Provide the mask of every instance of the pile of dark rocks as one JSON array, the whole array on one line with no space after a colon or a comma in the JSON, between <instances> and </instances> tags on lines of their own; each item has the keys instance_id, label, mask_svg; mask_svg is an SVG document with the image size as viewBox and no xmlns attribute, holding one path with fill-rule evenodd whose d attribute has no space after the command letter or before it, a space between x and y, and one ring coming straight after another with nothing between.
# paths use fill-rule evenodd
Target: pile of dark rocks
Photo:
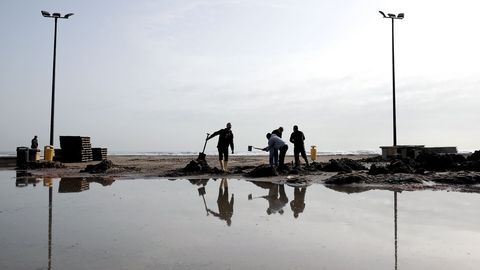
<instances>
[{"instance_id":1,"label":"pile of dark rocks","mask_svg":"<svg viewBox=\"0 0 480 270\"><path fill-rule=\"evenodd\" d=\"M391 160L389 164L385 166L374 164L371 166L368 173L371 175L385 174L408 173L423 174L427 172L437 172L460 171L467 171L480 172L480 151L476 151L471 155L466 157L466 156L459 154L439 154L427 152L420 153L415 159L397 159Z\"/></svg>"},{"instance_id":2,"label":"pile of dark rocks","mask_svg":"<svg viewBox=\"0 0 480 270\"><path fill-rule=\"evenodd\" d=\"M94 174L99 173L105 173L110 169L114 167L114 165L112 161L108 160L104 160L99 163L94 165L87 165L85 169L80 171L81 173L85 172Z\"/></svg>"}]
</instances>

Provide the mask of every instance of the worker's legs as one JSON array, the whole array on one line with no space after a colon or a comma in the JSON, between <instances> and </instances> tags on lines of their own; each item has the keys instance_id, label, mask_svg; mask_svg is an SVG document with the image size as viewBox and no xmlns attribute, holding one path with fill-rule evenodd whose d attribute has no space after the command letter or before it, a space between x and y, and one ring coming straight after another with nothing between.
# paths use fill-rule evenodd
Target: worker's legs
<instances>
[{"instance_id":1,"label":"worker's legs","mask_svg":"<svg viewBox=\"0 0 480 270\"><path fill-rule=\"evenodd\" d=\"M224 151L224 172L228 172L228 161L229 157L228 148L225 148Z\"/></svg>"},{"instance_id":2,"label":"worker's legs","mask_svg":"<svg viewBox=\"0 0 480 270\"><path fill-rule=\"evenodd\" d=\"M285 145L283 146L278 150L280 150L279 159L279 166L280 168L284 167L284 162L286 153L288 149L288 147L289 146Z\"/></svg>"},{"instance_id":3,"label":"worker's legs","mask_svg":"<svg viewBox=\"0 0 480 270\"><path fill-rule=\"evenodd\" d=\"M223 158L224 153L223 149L219 148L216 148L218 149L219 158L220 170L224 171L224 160L223 162L224 156Z\"/></svg>"},{"instance_id":4,"label":"worker's legs","mask_svg":"<svg viewBox=\"0 0 480 270\"><path fill-rule=\"evenodd\" d=\"M299 156L300 150L297 146L294 146L294 153L295 167L298 167L300 164Z\"/></svg>"}]
</instances>

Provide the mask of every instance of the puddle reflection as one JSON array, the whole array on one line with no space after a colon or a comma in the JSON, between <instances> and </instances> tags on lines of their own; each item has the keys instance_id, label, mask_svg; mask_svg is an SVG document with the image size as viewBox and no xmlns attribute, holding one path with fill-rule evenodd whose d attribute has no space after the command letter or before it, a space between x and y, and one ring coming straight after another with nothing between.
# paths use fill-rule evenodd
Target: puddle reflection
<instances>
[{"instance_id":1,"label":"puddle reflection","mask_svg":"<svg viewBox=\"0 0 480 270\"><path fill-rule=\"evenodd\" d=\"M211 209L207 207L207 214L209 213L218 218L225 221L228 226L231 226L233 213L234 209L234 194L231 194L230 202L229 199L228 180L224 177L220 182L218 192L217 204L218 208L218 212L216 212Z\"/></svg>"},{"instance_id":2,"label":"puddle reflection","mask_svg":"<svg viewBox=\"0 0 480 270\"><path fill-rule=\"evenodd\" d=\"M83 256L90 256L93 262L99 262L109 257L112 268L120 269L136 268L128 260L142 260L147 256L154 261L166 261L165 264L155 264L140 268L157 269L175 265L181 257L188 261L190 267L177 266L188 269L208 269L217 268L243 269L261 267L265 269L291 269L298 266L304 269L332 268L345 269L355 265L338 259L339 254L364 269L420 269L430 263L437 269L447 269L451 266L468 261L464 254L458 254L449 261L443 258L445 265L418 256L417 246L430 247L434 244L445 243L443 247L420 250L433 254L441 252L452 244L461 249L465 242L471 241L469 246L480 246L480 231L473 227L474 237L459 235L456 228L472 222L465 221L450 227L440 228L440 232L432 235L443 240L425 240L430 231L416 232L421 238L412 234L418 221L429 215L415 213L418 207L409 200L422 202L423 196L408 196L413 193L402 194L402 208L398 203L399 193L387 191L364 192L360 189L336 188L278 183L247 181L223 178L215 179L175 179L133 180L117 181L111 178L93 177L61 178L39 178L20 171L16 173L15 186L20 195L48 189L48 224L38 226L38 220L28 219L23 222L33 222L32 228L49 237L35 244L49 250L43 254L44 269L61 268L69 264L77 252ZM25 246L25 241L12 241L9 246L0 246L8 255ZM456 215L455 211L447 211L442 208L442 214L448 213L445 217L435 216L435 225L445 223L445 220L460 220L447 216ZM23 231L15 226L3 228L12 240L20 237ZM279 258L269 267L264 267L271 257ZM7 224L8 219L17 217L10 213L0 224ZM116 256L114 252L121 252L126 260ZM222 254L221 260L208 254ZM47 192L43 192L41 201L45 202ZM70 269L82 269L82 265L75 265ZM440 193L422 193L431 197ZM468 197L471 202L479 201L473 197ZM472 254L480 254L465 247ZM54 196L54 190L63 195ZM463 269L476 269L473 267L459 267ZM435 232L438 227L428 228ZM442 192L440 196L451 196ZM76 252L69 253L70 248ZM460 217L471 217L465 214Z\"/></svg>"}]
</instances>

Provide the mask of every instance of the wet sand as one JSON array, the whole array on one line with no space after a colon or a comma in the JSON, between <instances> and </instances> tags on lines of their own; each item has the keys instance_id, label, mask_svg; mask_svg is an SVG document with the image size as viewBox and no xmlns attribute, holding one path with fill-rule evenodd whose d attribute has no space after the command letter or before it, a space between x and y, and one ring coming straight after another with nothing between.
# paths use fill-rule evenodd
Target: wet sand
<instances>
[{"instance_id":1,"label":"wet sand","mask_svg":"<svg viewBox=\"0 0 480 270\"><path fill-rule=\"evenodd\" d=\"M191 161L197 159L197 156L188 156L184 155L180 156L168 155L149 156L147 155L112 155L107 158L114 163L114 167L108 170L107 174L112 177L119 178L138 178L161 177L168 175L172 171L182 169ZM74 177L89 176L92 174L86 173L79 173L89 165L99 164L98 160L93 162L69 163L64 163L65 168L52 168L31 170L31 174L48 177ZM257 156L245 155L231 155L229 162L229 170L234 171L238 167L253 167L264 164L268 164L268 155ZM326 156L318 156L316 162L326 162L332 159L348 158L357 160L363 158L372 157L372 155L330 155ZM206 160L211 167L219 167L218 156L207 156ZM219 176L215 174L203 174L199 175L189 175L189 178L210 178ZM232 178L245 178L242 174L225 173L220 176ZM290 163L294 161L293 156L286 155L285 163ZM2 169L15 169L11 165Z\"/></svg>"},{"instance_id":2,"label":"wet sand","mask_svg":"<svg viewBox=\"0 0 480 270\"><path fill-rule=\"evenodd\" d=\"M113 162L113 166L103 173L94 173L80 172L90 165L97 165L99 161L76 163L64 163L65 168L49 168L28 170L28 174L34 177L46 177L55 178L78 177L84 178L97 177L117 180L126 179L153 178L184 179L210 179L225 178L278 183L287 183L297 185L309 185L315 183L324 184L332 189L348 193L362 192L374 189L398 191L433 190L441 190L480 193L480 172L474 171L427 172L423 174L404 173L369 175L367 170L354 171L350 173L330 172L319 170L310 170L306 168L295 174L285 173L275 176L255 178L250 177L246 174L258 165L268 165L268 156L241 156L233 155L229 162L230 173L224 173L217 170L217 173L183 173L183 168L193 160L197 160L197 156L175 156L169 155L161 156L117 155L108 157L109 161ZM318 156L316 162L327 162L332 159L337 160L343 158L358 160L366 158L376 157L376 155L330 155L328 156ZM206 160L211 167L219 167L217 156L207 156ZM293 163L293 156L286 156L286 163ZM14 166L0 167L0 169L14 170Z\"/></svg>"}]
</instances>

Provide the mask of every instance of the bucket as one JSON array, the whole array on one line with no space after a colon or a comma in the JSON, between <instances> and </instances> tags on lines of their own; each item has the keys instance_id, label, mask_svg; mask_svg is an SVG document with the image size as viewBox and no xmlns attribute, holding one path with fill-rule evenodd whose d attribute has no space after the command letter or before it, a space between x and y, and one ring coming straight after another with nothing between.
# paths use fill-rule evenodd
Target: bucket
<instances>
[{"instance_id":1,"label":"bucket","mask_svg":"<svg viewBox=\"0 0 480 270\"><path fill-rule=\"evenodd\" d=\"M44 160L49 161L53 161L54 151L54 150L53 146L49 145L48 145L44 147Z\"/></svg>"},{"instance_id":2,"label":"bucket","mask_svg":"<svg viewBox=\"0 0 480 270\"><path fill-rule=\"evenodd\" d=\"M16 163L17 167L22 167L26 166L29 160L29 148L27 147L17 147L17 156Z\"/></svg>"},{"instance_id":3,"label":"bucket","mask_svg":"<svg viewBox=\"0 0 480 270\"><path fill-rule=\"evenodd\" d=\"M311 155L311 159L312 161L316 161L317 157L317 153L316 146L311 146L310 155Z\"/></svg>"},{"instance_id":4,"label":"bucket","mask_svg":"<svg viewBox=\"0 0 480 270\"><path fill-rule=\"evenodd\" d=\"M38 161L40 158L40 150L38 149L29 149L28 154L29 152L29 161Z\"/></svg>"}]
</instances>

